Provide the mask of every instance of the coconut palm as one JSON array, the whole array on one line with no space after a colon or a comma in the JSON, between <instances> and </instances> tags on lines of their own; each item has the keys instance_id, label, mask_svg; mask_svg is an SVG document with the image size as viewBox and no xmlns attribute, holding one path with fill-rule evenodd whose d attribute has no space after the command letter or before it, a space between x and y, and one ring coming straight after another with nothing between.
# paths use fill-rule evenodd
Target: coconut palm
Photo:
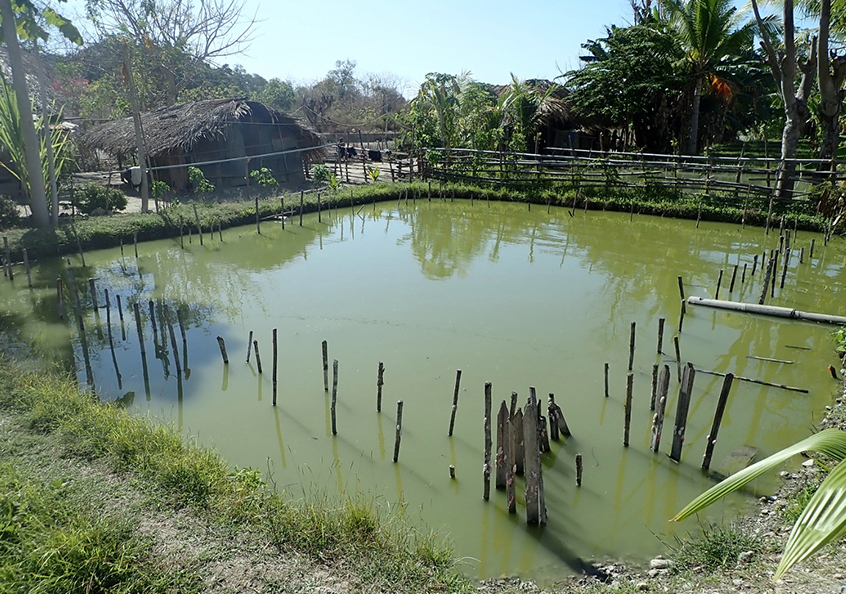
<instances>
[{"instance_id":1,"label":"coconut palm","mask_svg":"<svg viewBox=\"0 0 846 594\"><path fill-rule=\"evenodd\" d=\"M825 479L805 507L793 527L774 578L778 579L795 564L815 553L830 543L838 540L846 534L846 462L846 432L838 429L826 429L772 455L733 475L700 495L677 514L672 520L678 521L689 517L730 493L738 490L767 471L775 468L796 454L807 451L815 451L826 455L839 463Z\"/></svg>"},{"instance_id":2,"label":"coconut palm","mask_svg":"<svg viewBox=\"0 0 846 594\"><path fill-rule=\"evenodd\" d=\"M555 94L559 87L544 81L522 81L512 74L512 82L501 95L499 102L500 110L503 115L503 124L511 128L512 148L520 151L527 150L529 141L543 127L555 121L565 121L569 118L568 108L562 99Z\"/></svg>"},{"instance_id":3,"label":"coconut palm","mask_svg":"<svg viewBox=\"0 0 846 594\"><path fill-rule=\"evenodd\" d=\"M716 86L720 84L720 63L724 58L738 54L752 46L753 38L753 27L751 22L745 22L731 0L662 0L664 12L685 53L685 63L690 73L692 88L689 130L685 152L694 155L697 149L700 101L706 81Z\"/></svg>"},{"instance_id":4,"label":"coconut palm","mask_svg":"<svg viewBox=\"0 0 846 594\"><path fill-rule=\"evenodd\" d=\"M460 76L438 73L428 73L420 88L417 97L413 100L414 106L432 110L436 116L441 143L444 148L452 148L456 134L456 121L458 116L459 100L463 80L469 77L466 73Z\"/></svg>"}]
</instances>

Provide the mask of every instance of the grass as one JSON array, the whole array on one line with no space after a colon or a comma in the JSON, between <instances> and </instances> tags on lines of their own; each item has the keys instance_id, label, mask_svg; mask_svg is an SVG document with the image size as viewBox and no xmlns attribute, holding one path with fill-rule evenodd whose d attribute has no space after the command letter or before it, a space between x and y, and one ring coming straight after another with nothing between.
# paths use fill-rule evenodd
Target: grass
<instances>
[{"instance_id":1,"label":"grass","mask_svg":"<svg viewBox=\"0 0 846 594\"><path fill-rule=\"evenodd\" d=\"M386 591L413 592L434 590L469 591L469 582L454 571L452 553L433 535L419 533L404 524L401 517L380 518L368 502L352 500L341 501L313 498L309 501L289 501L253 469L232 469L216 454L185 441L174 429L145 418L132 417L118 407L98 402L66 376L27 370L13 361L3 359L0 363L0 411L14 416L30 434L51 436L65 454L83 462L103 464L118 476L136 477L155 490L153 506L171 509L186 509L230 530L248 530L281 554L299 553L322 563L336 564L353 573L355 579ZM63 497L61 485L26 484L26 509L44 510L55 522L64 517L70 523L68 537L56 540L52 529L45 530L44 538L55 548L60 546L70 557L55 555L57 567L66 567L74 580L89 574L104 582L125 578L125 565L135 563L145 555L144 542L132 540L133 525L117 518L105 524L96 521L86 530L74 523L78 519L91 525L90 518L57 505ZM22 533L18 540L36 543L13 562L20 568L35 562L43 549L36 539ZM0 502L0 534L7 519L20 517L20 505ZM6 470L0 493L16 493L10 486L20 480ZM156 583L168 584L153 570L148 577ZM85 587L73 588L64 583L57 591L84 591ZM39 527L50 522L26 520L26 526ZM126 540L127 551L114 549Z\"/></svg>"},{"instance_id":2,"label":"grass","mask_svg":"<svg viewBox=\"0 0 846 594\"><path fill-rule=\"evenodd\" d=\"M703 525L699 535L688 535L684 538L675 536L675 545L667 545L671 550L671 557L673 561L673 568L677 571L685 571L700 568L711 570L734 567L737 563L739 554L746 551L760 552L763 547L761 540L737 525Z\"/></svg>"},{"instance_id":3,"label":"grass","mask_svg":"<svg viewBox=\"0 0 846 594\"><path fill-rule=\"evenodd\" d=\"M620 188L588 187L576 191L572 185L545 181L533 184L498 186L459 182L431 183L417 181L411 184L383 182L321 194L321 208L340 208L390 200L440 198L442 191L445 198L518 202L534 204L630 212L682 218L729 222L765 226L769 199L755 198L745 203L731 193L696 196L680 193L659 185L647 188ZM81 219L73 225L64 220L56 229L13 228L2 232L8 237L14 260L21 261L23 248L27 249L30 258L47 257L77 252L79 244L85 250L131 245L136 236L141 241L174 237L196 231L193 205L204 231L255 223L256 210L254 201L237 201L225 202L199 202L191 204L174 204L156 213L119 214ZM777 221L782 215L802 230L822 230L825 222L815 214L813 202L808 201L774 202L773 220ZM293 222L299 212L300 196L294 193L263 197L258 203L259 218L278 214L283 203ZM303 197L303 213L317 211L317 194L311 193Z\"/></svg>"}]
</instances>

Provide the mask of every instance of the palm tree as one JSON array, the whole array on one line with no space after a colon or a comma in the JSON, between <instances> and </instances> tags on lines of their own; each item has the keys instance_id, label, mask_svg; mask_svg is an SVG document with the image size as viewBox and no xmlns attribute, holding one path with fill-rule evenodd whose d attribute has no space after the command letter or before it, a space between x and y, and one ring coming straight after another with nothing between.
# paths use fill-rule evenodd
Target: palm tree
<instances>
[{"instance_id":1,"label":"palm tree","mask_svg":"<svg viewBox=\"0 0 846 594\"><path fill-rule=\"evenodd\" d=\"M691 110L687 142L684 152L688 154L695 154L697 150L700 101L706 81L719 84L719 65L724 58L735 55L751 47L753 39L752 22L743 23L740 15L731 0L661 0L671 28L679 39L685 54L685 61L692 80Z\"/></svg>"},{"instance_id":2,"label":"palm tree","mask_svg":"<svg viewBox=\"0 0 846 594\"><path fill-rule=\"evenodd\" d=\"M520 146L522 137L522 146L511 147L519 150L528 150L530 140L545 126L556 121L566 121L569 117L569 111L563 100L557 96L558 86L544 81L522 81L512 74L512 82L501 95L499 102L500 110L503 115L503 124L511 128L512 138Z\"/></svg>"},{"instance_id":3,"label":"palm tree","mask_svg":"<svg viewBox=\"0 0 846 594\"><path fill-rule=\"evenodd\" d=\"M456 133L456 126L462 82L469 76L465 73L460 77L453 75L438 73L428 73L420 88L417 97L413 100L418 104L434 111L438 125L438 130L443 148L451 149Z\"/></svg>"}]
</instances>

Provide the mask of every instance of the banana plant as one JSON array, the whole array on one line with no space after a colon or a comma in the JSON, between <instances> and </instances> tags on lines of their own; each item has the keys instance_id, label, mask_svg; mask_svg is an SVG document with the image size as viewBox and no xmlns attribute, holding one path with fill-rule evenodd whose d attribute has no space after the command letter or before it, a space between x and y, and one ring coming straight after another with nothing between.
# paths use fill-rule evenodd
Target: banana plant
<instances>
[{"instance_id":1,"label":"banana plant","mask_svg":"<svg viewBox=\"0 0 846 594\"><path fill-rule=\"evenodd\" d=\"M829 474L809 501L794 525L774 577L776 581L794 565L817 552L828 544L846 535L846 464L838 464ZM778 452L740 471L701 494L680 511L672 520L680 521L691 516L781 464L796 454L807 451L814 451L826 455L841 463L846 457L846 432L838 429L826 429Z\"/></svg>"}]
</instances>

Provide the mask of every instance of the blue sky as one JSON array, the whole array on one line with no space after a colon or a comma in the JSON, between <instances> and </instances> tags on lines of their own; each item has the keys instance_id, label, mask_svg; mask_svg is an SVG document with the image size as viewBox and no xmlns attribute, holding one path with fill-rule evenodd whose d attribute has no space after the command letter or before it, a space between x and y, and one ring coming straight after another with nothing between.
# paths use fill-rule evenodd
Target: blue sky
<instances>
[{"instance_id":1,"label":"blue sky","mask_svg":"<svg viewBox=\"0 0 846 594\"><path fill-rule=\"evenodd\" d=\"M357 63L356 74L393 74L406 86L405 95L413 95L426 73L436 71L457 74L469 70L476 80L499 84L508 82L512 72L520 78L554 78L561 71L577 68L581 42L604 35L605 25L631 22L631 8L628 0L419 0L415 2L366 2L347 0L246 0L247 10L258 14L257 35L247 53L222 60L230 64L242 64L248 71L268 78L277 77L298 82L313 82L323 77L339 60L350 59ZM83 4L81 0L73 0L70 11Z\"/></svg>"}]
</instances>

